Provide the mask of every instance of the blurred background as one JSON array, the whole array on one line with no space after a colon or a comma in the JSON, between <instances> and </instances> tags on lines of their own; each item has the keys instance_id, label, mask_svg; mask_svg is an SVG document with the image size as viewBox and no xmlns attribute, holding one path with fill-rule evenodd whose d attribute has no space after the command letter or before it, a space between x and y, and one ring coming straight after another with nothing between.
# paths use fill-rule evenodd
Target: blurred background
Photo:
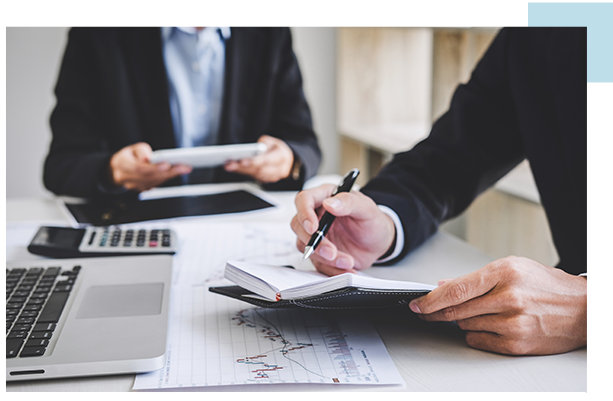
<instances>
[{"instance_id":1,"label":"blurred background","mask_svg":"<svg viewBox=\"0 0 613 401\"><path fill-rule=\"evenodd\" d=\"M499 28L364 28L301 27L292 29L294 47L303 75L305 93L311 109L323 156L319 174L342 174L355 166L362 170L359 183L363 185L396 152L408 150L428 134L432 122L446 110L454 90L458 84L467 81L473 68L497 32ZM55 103L53 91L65 45L69 28L57 27L33 28L25 27L8 28L6 34L6 198L53 197L42 185L42 168L51 138L48 118ZM445 224L442 229L467 241L493 258L503 257L512 254L529 257L546 264L555 264L557 260L545 216L527 164L523 163L493 188L481 195L463 215Z\"/></svg>"},{"instance_id":2,"label":"blurred background","mask_svg":"<svg viewBox=\"0 0 613 401\"><path fill-rule=\"evenodd\" d=\"M6 189L7 197L42 196L52 196L42 185L43 164L51 139L49 117L55 104L54 89L67 40L69 27L10 27L6 29L7 135L6 143L7 155L7 166ZM339 169L338 150L338 136L336 132L336 46L337 28L292 28L294 47L303 75L305 92L313 115L314 123L324 154L320 174L336 173Z\"/></svg>"}]
</instances>

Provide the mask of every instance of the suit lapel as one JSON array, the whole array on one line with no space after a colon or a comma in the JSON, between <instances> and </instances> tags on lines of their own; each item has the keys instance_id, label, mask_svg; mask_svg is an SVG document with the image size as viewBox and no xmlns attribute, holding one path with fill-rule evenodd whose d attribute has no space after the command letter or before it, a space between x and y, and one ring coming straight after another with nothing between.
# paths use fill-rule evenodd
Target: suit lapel
<instances>
[{"instance_id":1,"label":"suit lapel","mask_svg":"<svg viewBox=\"0 0 613 401\"><path fill-rule=\"evenodd\" d=\"M174 148L176 145L169 105L168 86L162 49L160 28L126 28L122 44L130 76L130 80L137 105L139 124L144 130L142 136L149 142L153 149Z\"/></svg>"},{"instance_id":2,"label":"suit lapel","mask_svg":"<svg viewBox=\"0 0 613 401\"><path fill-rule=\"evenodd\" d=\"M262 32L256 28L232 28L231 36L226 45L225 87L219 139L221 143L232 143L243 142L251 133L245 124L248 120L248 116L253 97L257 88L257 79L260 75L262 52Z\"/></svg>"}]
</instances>

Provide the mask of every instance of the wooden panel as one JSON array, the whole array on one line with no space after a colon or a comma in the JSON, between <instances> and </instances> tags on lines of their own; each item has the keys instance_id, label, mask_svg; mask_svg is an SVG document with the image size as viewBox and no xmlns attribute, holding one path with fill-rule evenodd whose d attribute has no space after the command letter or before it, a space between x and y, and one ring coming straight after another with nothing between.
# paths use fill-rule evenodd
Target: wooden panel
<instances>
[{"instance_id":1,"label":"wooden panel","mask_svg":"<svg viewBox=\"0 0 613 401\"><path fill-rule=\"evenodd\" d=\"M497 33L496 28L462 29L439 28L434 30L433 45L432 110L432 121L436 120L448 109L452 95L458 84L467 82L473 69Z\"/></svg>"},{"instance_id":2,"label":"wooden panel","mask_svg":"<svg viewBox=\"0 0 613 401\"><path fill-rule=\"evenodd\" d=\"M489 190L480 196L467 211L466 234L467 241L493 258L502 258L510 255L523 256L530 258L547 265L554 265L559 261L553 242L544 210L541 205L495 190Z\"/></svg>"},{"instance_id":3,"label":"wooden panel","mask_svg":"<svg viewBox=\"0 0 613 401\"><path fill-rule=\"evenodd\" d=\"M339 126L345 125L391 123L418 121L428 121L430 116L432 30L425 28L339 28L338 37L338 74L337 78L338 90L338 120Z\"/></svg>"},{"instance_id":4,"label":"wooden panel","mask_svg":"<svg viewBox=\"0 0 613 401\"><path fill-rule=\"evenodd\" d=\"M341 135L340 137L341 147L341 164L339 174L343 175L344 174L351 169L356 168L360 169L361 172L356 181L359 186L364 186L370 177L369 168L368 151L362 144L350 138L345 137Z\"/></svg>"}]
</instances>

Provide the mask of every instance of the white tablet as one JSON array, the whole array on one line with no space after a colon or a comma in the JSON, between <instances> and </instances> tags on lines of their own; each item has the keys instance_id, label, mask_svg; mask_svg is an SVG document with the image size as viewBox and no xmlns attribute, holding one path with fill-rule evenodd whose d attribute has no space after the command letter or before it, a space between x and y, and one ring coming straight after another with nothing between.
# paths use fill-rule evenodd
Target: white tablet
<instances>
[{"instance_id":1,"label":"white tablet","mask_svg":"<svg viewBox=\"0 0 613 401\"><path fill-rule=\"evenodd\" d=\"M167 162L173 165L178 164L184 164L192 166L193 168L212 167L223 165L226 161L233 160L238 160L253 157L266 151L268 147L262 143L251 143L249 144L239 144L227 145L209 146L186 148L166 149L154 151L150 160L154 164L162 162Z\"/></svg>"}]
</instances>

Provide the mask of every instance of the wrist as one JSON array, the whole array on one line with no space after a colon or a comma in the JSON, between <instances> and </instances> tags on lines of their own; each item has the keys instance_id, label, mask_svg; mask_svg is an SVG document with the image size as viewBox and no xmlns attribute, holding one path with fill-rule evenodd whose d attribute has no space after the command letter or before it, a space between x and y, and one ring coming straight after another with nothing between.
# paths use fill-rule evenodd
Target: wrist
<instances>
[{"instance_id":1,"label":"wrist","mask_svg":"<svg viewBox=\"0 0 613 401\"><path fill-rule=\"evenodd\" d=\"M118 187L122 185L119 180L115 172L118 171L118 166L119 162L117 160L118 155L116 152L110 159L106 169L106 173L104 177L104 182L106 186L113 187Z\"/></svg>"},{"instance_id":2,"label":"wrist","mask_svg":"<svg viewBox=\"0 0 613 401\"><path fill-rule=\"evenodd\" d=\"M288 177L295 181L299 180L301 176L302 165L303 165L302 161L292 152L293 158L293 160Z\"/></svg>"},{"instance_id":3,"label":"wrist","mask_svg":"<svg viewBox=\"0 0 613 401\"><path fill-rule=\"evenodd\" d=\"M394 228L394 234L393 239L387 251L377 259L377 261L381 261L386 259L390 257L394 252L396 248L397 237L397 233L395 227Z\"/></svg>"}]
</instances>

